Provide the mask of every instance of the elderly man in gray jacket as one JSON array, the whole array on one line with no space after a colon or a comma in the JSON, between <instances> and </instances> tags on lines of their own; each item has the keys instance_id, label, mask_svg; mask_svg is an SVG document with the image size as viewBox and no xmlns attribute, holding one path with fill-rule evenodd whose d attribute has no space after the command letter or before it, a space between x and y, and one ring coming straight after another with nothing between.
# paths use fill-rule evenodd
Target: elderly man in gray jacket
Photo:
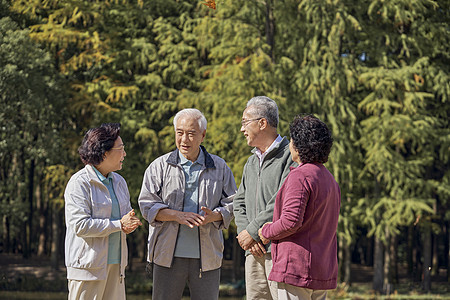
<instances>
[{"instance_id":1,"label":"elderly man in gray jacket","mask_svg":"<svg viewBox=\"0 0 450 300\"><path fill-rule=\"evenodd\" d=\"M223 159L215 155L209 154L201 144L205 138L207 121L198 109L184 109L176 114L174 119L175 137L177 149L154 160L145 171L141 192L139 198L139 205L143 216L149 223L148 261L154 264L152 300L181 299L186 283L189 287L191 299L203 299L210 300L218 298L221 267L224 247L222 229L227 229L233 217L232 201L237 189L232 172Z\"/></svg>"},{"instance_id":2,"label":"elderly man in gray jacket","mask_svg":"<svg viewBox=\"0 0 450 300\"><path fill-rule=\"evenodd\" d=\"M268 277L272 267L272 262L270 245L263 245L258 235L258 230L267 222L272 221L274 207L276 195L284 180L290 171L290 167L298 166L291 158L289 147L289 141L286 137L282 138L277 132L277 127L279 119L278 108L274 100L264 96L258 96L249 100L243 114L241 124L241 131L244 135L248 145L254 148L244 167L241 183L239 189L234 198L234 207L235 221L237 228L239 245L246 251L245 271L246 289L246 300L277 300L277 283L269 282Z\"/></svg>"}]
</instances>

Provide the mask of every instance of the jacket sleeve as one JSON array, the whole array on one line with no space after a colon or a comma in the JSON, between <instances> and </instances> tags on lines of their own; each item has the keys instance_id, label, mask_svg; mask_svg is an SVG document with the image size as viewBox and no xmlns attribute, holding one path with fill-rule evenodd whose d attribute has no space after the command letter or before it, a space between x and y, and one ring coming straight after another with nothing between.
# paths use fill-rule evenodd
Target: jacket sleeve
<instances>
[{"instance_id":1,"label":"jacket sleeve","mask_svg":"<svg viewBox=\"0 0 450 300\"><path fill-rule=\"evenodd\" d=\"M161 195L163 172L161 167L158 162L160 161L155 161L149 165L144 174L143 182L138 200L139 206L143 217L148 221L151 226L161 226L163 222L160 222L155 219L159 211L164 208L169 208L169 206L162 201Z\"/></svg>"},{"instance_id":2,"label":"jacket sleeve","mask_svg":"<svg viewBox=\"0 0 450 300\"><path fill-rule=\"evenodd\" d=\"M303 224L304 216L310 195L310 191L307 186L303 182L296 178L287 177L284 189L283 196L280 200L282 201L282 209L280 217L278 220L265 226L262 231L263 236L271 240L281 240L297 232L302 225Z\"/></svg>"},{"instance_id":3,"label":"jacket sleeve","mask_svg":"<svg viewBox=\"0 0 450 300\"><path fill-rule=\"evenodd\" d=\"M277 194L277 193L283 184L284 181L290 172L290 167L297 164L291 160L290 154L287 156L287 160L280 178L278 187L276 192L270 198L266 205L265 210L260 211L254 220L249 223L246 229L255 241L260 241L258 234L258 230L267 222L271 222L273 218L273 211Z\"/></svg>"},{"instance_id":4,"label":"jacket sleeve","mask_svg":"<svg viewBox=\"0 0 450 300\"><path fill-rule=\"evenodd\" d=\"M222 197L219 206L213 210L220 212L222 216L222 221L214 222L214 226L218 229L227 229L232 221L233 215L233 199L236 193L237 188L234 177L230 168L225 164L224 167L224 177L223 182Z\"/></svg>"},{"instance_id":5,"label":"jacket sleeve","mask_svg":"<svg viewBox=\"0 0 450 300\"><path fill-rule=\"evenodd\" d=\"M247 227L249 223L246 212L245 195L246 187L245 178L246 174L247 164L245 164L240 185L238 190L234 198L233 203L234 217L235 215L235 221L237 228L237 232L238 234L242 231Z\"/></svg>"},{"instance_id":6,"label":"jacket sleeve","mask_svg":"<svg viewBox=\"0 0 450 300\"><path fill-rule=\"evenodd\" d=\"M84 238L91 237L105 237L115 232L121 231L121 227L120 220L111 221L109 218L93 218L92 213L90 185L86 182L81 180L76 180L72 178L67 185L64 195L65 201L65 212L66 222L75 232L76 236Z\"/></svg>"}]
</instances>

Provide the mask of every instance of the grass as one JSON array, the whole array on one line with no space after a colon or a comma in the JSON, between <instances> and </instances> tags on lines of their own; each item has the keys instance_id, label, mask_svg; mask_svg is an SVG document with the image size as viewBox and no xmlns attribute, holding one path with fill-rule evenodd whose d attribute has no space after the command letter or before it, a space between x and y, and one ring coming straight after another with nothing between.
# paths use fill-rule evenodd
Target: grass
<instances>
[{"instance_id":1,"label":"grass","mask_svg":"<svg viewBox=\"0 0 450 300\"><path fill-rule=\"evenodd\" d=\"M0 254L0 299L12 299L16 300L35 299L48 299L52 300L67 299L67 284L65 268L61 268L56 271L51 268L47 261L34 259L25 261L19 255L12 255ZM446 270L441 269L439 275L433 278L431 293L427 293L423 291L419 282L412 282L406 273L401 276L400 283L394 286L389 296L381 295L374 292L371 287L372 268L355 265L352 271L354 282L348 286L342 284L335 290L328 292L328 299L353 299L357 300L368 299L406 299L410 300L421 299L450 299L450 285L447 281ZM126 282L127 300L151 300L152 280L144 270L146 264L135 260L133 271L127 271ZM242 279L236 283L231 283L230 262L224 261L223 281L220 287L220 299L235 300L245 300L245 283ZM186 296L189 293L186 288Z\"/></svg>"},{"instance_id":2,"label":"grass","mask_svg":"<svg viewBox=\"0 0 450 300\"><path fill-rule=\"evenodd\" d=\"M396 285L390 295L381 295L372 290L371 283L357 283L347 286L340 284L337 289L329 292L328 295L328 299L350 299L354 300L389 299L402 299L406 300L425 299L450 299L450 285L445 282L439 282L435 283L432 283L432 289L430 293L424 292L419 283L403 283Z\"/></svg>"},{"instance_id":3,"label":"grass","mask_svg":"<svg viewBox=\"0 0 450 300\"><path fill-rule=\"evenodd\" d=\"M433 282L431 293L425 293L421 288L420 283L403 283L395 286L391 295L387 296L378 294L373 291L370 283L355 283L350 286L346 286L342 284L335 290L328 292L328 299L332 300L337 299L367 300L390 299L417 300L432 299L450 299L450 285L445 282ZM67 299L67 292L61 292L61 290L67 290L67 283L65 279L58 280L50 282L46 282L39 279L28 276L17 281L12 285L5 286L5 281L0 287L0 299L22 300L33 299L48 299L52 300ZM135 276L127 277L127 300L151 300L151 280L145 276ZM244 300L245 288L241 283L235 284L220 284L220 291L221 299L226 300ZM41 292L44 290L48 292ZM190 299L186 297L183 299Z\"/></svg>"}]
</instances>

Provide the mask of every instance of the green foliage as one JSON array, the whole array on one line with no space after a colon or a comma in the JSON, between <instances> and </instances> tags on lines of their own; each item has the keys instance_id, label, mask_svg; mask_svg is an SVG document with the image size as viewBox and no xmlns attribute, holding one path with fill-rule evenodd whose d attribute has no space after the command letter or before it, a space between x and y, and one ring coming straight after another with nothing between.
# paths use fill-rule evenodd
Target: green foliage
<instances>
[{"instance_id":1,"label":"green foliage","mask_svg":"<svg viewBox=\"0 0 450 300\"><path fill-rule=\"evenodd\" d=\"M356 2L350 0L220 1L216 10L209 9L197 0L109 1L48 1L22 0L13 2L8 15L28 26L28 30L21 30L9 19L2 19L0 51L0 86L2 105L0 113L2 178L6 179L0 199L23 199L28 185L21 177L32 159L40 159L39 174L45 174L45 185L55 204L60 203L63 181L81 165L76 151L86 129L111 121L122 123L121 135L126 145L127 155L122 173L129 184L132 203L138 213L137 200L145 167L157 157L174 149L173 116L180 108L195 107L203 111L209 122L205 143L207 150L226 159L239 184L243 166L251 151L239 130L241 116L247 101L255 95L266 95L277 101L280 111L279 133L287 136L289 123L298 113L313 113L327 123L333 134L334 144L327 166L340 184L342 197L338 234L348 247L356 241L360 226L383 240L387 233L396 233L403 227L425 220L436 225L443 220L449 220L450 130L449 122L450 2L443 0L365 0ZM61 74L68 81L66 86L56 78ZM68 111L62 124L59 111ZM58 97L60 90L66 90L69 96ZM10 7L2 0L0 8Z\"/></svg>"},{"instance_id":2,"label":"green foliage","mask_svg":"<svg viewBox=\"0 0 450 300\"><path fill-rule=\"evenodd\" d=\"M32 219L34 212L33 208L35 204L30 197L43 175L44 169L51 164L58 162L65 162L66 153L61 153L62 148L61 132L64 128L62 121L65 115L64 101L63 82L52 66L52 57L29 38L29 30L22 30L10 17L2 17L0 21L0 86L0 183L0 214L11 231L9 237L18 239L25 234L22 227L25 221Z\"/></svg>"}]
</instances>

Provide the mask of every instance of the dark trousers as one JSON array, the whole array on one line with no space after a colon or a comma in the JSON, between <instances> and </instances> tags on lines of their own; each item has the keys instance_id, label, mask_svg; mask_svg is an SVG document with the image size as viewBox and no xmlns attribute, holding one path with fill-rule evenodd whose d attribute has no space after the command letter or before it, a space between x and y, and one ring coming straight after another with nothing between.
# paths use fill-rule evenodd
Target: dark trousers
<instances>
[{"instance_id":1,"label":"dark trousers","mask_svg":"<svg viewBox=\"0 0 450 300\"><path fill-rule=\"evenodd\" d=\"M174 257L173 263L171 269L154 264L153 271L153 283L152 300L176 300L181 299L186 283L188 284L191 300L211 300L218 299L219 293L220 273L220 269L213 270L201 273L201 279L200 276L200 260L198 259Z\"/></svg>"}]
</instances>

